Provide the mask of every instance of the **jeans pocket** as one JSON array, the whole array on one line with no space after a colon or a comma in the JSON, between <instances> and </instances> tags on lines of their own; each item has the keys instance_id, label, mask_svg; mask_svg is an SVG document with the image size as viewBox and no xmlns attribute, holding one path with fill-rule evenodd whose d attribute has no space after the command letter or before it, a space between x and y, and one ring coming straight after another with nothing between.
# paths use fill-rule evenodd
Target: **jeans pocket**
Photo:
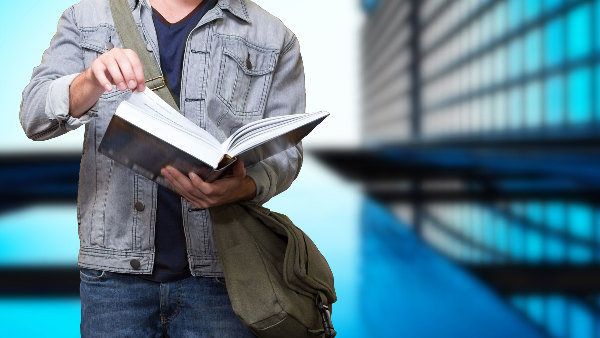
<instances>
[{"instance_id":1,"label":"jeans pocket","mask_svg":"<svg viewBox=\"0 0 600 338\"><path fill-rule=\"evenodd\" d=\"M106 280L107 278L107 272L105 271L90 269L85 268L81 268L80 271L80 280L83 282L102 282Z\"/></svg>"},{"instance_id":2,"label":"jeans pocket","mask_svg":"<svg viewBox=\"0 0 600 338\"><path fill-rule=\"evenodd\" d=\"M222 50L217 89L217 96L222 102L236 116L262 116L270 87L272 76L277 60L280 51L259 47L239 37L227 36L222 36Z\"/></svg>"}]
</instances>

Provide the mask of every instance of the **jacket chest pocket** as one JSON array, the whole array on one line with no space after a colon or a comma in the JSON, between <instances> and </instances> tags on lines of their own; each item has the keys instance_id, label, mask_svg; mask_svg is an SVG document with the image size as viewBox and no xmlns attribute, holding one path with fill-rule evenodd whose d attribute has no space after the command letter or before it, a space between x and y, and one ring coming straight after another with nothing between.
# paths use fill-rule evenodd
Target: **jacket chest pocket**
<instances>
[{"instance_id":1,"label":"jacket chest pocket","mask_svg":"<svg viewBox=\"0 0 600 338\"><path fill-rule=\"evenodd\" d=\"M87 69L96 58L114 46L119 46L118 37L114 29L108 26L98 26L96 27L91 27L82 29L82 38L80 42L80 46L82 49L85 66Z\"/></svg>"},{"instance_id":2,"label":"jacket chest pocket","mask_svg":"<svg viewBox=\"0 0 600 338\"><path fill-rule=\"evenodd\" d=\"M217 87L217 96L233 114L240 116L262 116L270 88L273 72L275 68L279 51L256 46L241 38L229 37L222 37L222 52Z\"/></svg>"}]
</instances>

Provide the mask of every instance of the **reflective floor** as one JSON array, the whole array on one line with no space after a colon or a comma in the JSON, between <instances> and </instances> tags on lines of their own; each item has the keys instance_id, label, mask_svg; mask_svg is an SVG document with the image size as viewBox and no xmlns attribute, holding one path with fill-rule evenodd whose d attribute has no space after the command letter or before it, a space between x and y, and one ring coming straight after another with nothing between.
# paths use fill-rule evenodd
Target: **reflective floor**
<instances>
[{"instance_id":1,"label":"reflective floor","mask_svg":"<svg viewBox=\"0 0 600 338\"><path fill-rule=\"evenodd\" d=\"M294 222L308 233L328 260L335 276L338 301L334 306L333 322L340 337L497 337L538 337L536 330L512 310L492 292L424 245L410 230L399 224L381 207L361 197L360 188L345 183L308 156L301 174L292 188L268 204L271 209L286 213ZM19 266L35 264L75 264L77 256L75 206L37 206L0 215L0 266ZM77 299L10 298L0 300L0 316L3 322L12 324L2 328L2 337L78 337L79 315L79 303Z\"/></svg>"}]
</instances>

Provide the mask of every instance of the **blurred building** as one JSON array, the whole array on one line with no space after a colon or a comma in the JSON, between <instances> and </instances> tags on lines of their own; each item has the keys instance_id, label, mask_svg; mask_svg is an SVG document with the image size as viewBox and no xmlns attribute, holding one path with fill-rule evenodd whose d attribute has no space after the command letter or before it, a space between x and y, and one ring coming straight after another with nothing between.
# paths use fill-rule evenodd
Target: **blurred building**
<instances>
[{"instance_id":1,"label":"blurred building","mask_svg":"<svg viewBox=\"0 0 600 338\"><path fill-rule=\"evenodd\" d=\"M323 151L319 157L350 178L364 182L368 195L395 214L396 226L409 226L430 246L489 286L543 334L558 337L600 337L600 142L600 63L600 1L556 0L363 0L362 4L367 17L362 34L362 117L364 148L356 151ZM403 243L389 243L389 232L379 230L374 236L380 240L364 246L401 247ZM366 215L363 232L372 235L377 217Z\"/></svg>"}]
</instances>

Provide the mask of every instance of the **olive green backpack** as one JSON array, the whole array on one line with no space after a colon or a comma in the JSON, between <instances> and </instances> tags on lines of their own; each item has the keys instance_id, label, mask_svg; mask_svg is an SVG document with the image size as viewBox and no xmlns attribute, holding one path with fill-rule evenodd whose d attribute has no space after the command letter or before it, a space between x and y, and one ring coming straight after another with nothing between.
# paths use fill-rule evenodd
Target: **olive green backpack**
<instances>
[{"instance_id":1,"label":"olive green backpack","mask_svg":"<svg viewBox=\"0 0 600 338\"><path fill-rule=\"evenodd\" d=\"M234 311L244 324L260 337L335 337L336 333L331 322L331 305L337 300L334 288L334 279L328 263L308 236L291 222L287 216L253 204L231 204L210 209L213 237L225 278L227 289ZM109 0L114 23L123 47L136 51L142 64L147 85L175 109L179 109L164 81L152 53L148 51L135 23L127 0Z\"/></svg>"}]
</instances>

